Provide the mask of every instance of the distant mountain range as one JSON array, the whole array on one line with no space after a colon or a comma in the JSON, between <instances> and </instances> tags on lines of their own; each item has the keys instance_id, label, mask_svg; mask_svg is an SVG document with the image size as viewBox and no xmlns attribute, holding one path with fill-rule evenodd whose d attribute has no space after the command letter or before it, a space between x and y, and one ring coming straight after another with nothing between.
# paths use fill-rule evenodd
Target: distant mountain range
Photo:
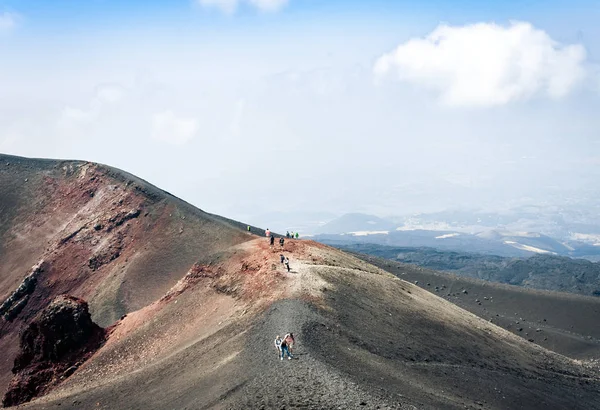
<instances>
[{"instance_id":1,"label":"distant mountain range","mask_svg":"<svg viewBox=\"0 0 600 410\"><path fill-rule=\"evenodd\" d=\"M359 235L364 232L364 234L385 232L396 229L394 222L372 215L357 213L349 213L330 221L324 225L315 229L315 233L320 234L337 234L354 233Z\"/></svg>"},{"instance_id":2,"label":"distant mountain range","mask_svg":"<svg viewBox=\"0 0 600 410\"><path fill-rule=\"evenodd\" d=\"M525 230L534 225L535 215L531 214L520 219L518 215L505 216L486 214L476 214L469 217L460 213L454 213L409 217L402 219L385 219L373 215L355 213L344 215L315 229L315 239L333 245L340 245L364 243L401 247L428 247L448 251L477 253L510 257L524 257L540 254L584 258L594 261L600 261L600 234L597 238L595 225L581 223L577 228L580 232L569 231L558 236L551 236L542 232ZM555 225L547 221L537 227L541 230L543 226L553 226L554 231L559 232Z\"/></svg>"},{"instance_id":3,"label":"distant mountain range","mask_svg":"<svg viewBox=\"0 0 600 410\"><path fill-rule=\"evenodd\" d=\"M538 289L568 292L593 296L600 296L600 263L595 263L582 259L573 259L568 257L540 254L526 258L518 258L460 252L442 251L430 248L415 248L384 246L375 244L361 243L337 245L341 249L352 252L370 255L435 270L450 272L462 276Z\"/></svg>"}]
</instances>

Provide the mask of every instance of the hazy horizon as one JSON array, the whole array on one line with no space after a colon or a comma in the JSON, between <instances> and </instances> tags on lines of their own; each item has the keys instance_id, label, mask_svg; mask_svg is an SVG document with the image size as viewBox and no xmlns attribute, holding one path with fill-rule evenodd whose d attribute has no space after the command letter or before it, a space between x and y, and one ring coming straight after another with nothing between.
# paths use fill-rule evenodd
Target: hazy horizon
<instances>
[{"instance_id":1,"label":"hazy horizon","mask_svg":"<svg viewBox=\"0 0 600 410\"><path fill-rule=\"evenodd\" d=\"M252 223L271 213L298 214L316 212L333 215L359 211L383 216L458 209L502 210L524 205L561 206L586 209L595 205L600 197L596 182L600 176L600 71L597 59L600 52L600 4L591 1L501 2L478 4L457 1L422 4L413 1L383 2L288 0L205 0L168 2L58 1L51 5L34 1L0 1L0 47L4 60L0 68L0 152L13 155L96 161L126 170L205 210Z\"/></svg>"}]
</instances>

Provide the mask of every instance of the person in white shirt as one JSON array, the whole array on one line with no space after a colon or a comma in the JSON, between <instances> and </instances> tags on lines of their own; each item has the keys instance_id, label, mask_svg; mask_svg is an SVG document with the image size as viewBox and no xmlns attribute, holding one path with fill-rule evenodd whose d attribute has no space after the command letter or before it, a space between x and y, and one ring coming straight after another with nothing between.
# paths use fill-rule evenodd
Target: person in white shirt
<instances>
[{"instance_id":1,"label":"person in white shirt","mask_svg":"<svg viewBox=\"0 0 600 410\"><path fill-rule=\"evenodd\" d=\"M278 352L278 357L282 357L282 347L281 349L282 340L280 336L278 334L275 339L274 344Z\"/></svg>"}]
</instances>

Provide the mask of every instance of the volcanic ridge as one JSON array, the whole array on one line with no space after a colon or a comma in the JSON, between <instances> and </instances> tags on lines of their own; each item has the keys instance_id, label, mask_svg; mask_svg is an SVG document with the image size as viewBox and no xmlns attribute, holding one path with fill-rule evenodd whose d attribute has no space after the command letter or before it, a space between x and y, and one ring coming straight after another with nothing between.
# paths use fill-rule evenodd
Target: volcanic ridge
<instances>
[{"instance_id":1,"label":"volcanic ridge","mask_svg":"<svg viewBox=\"0 0 600 410\"><path fill-rule=\"evenodd\" d=\"M549 350L466 310L446 299L354 256L312 241L287 239L283 248L270 246L261 229L206 213L134 176L111 167L87 162L42 160L0 155L0 352L0 388L5 392L3 405L35 409L75 408L80 409L246 408L485 409L600 409L600 371L592 353L583 360ZM289 332L296 334L295 359L280 361L272 339ZM285 270L279 255L289 256L291 271Z\"/></svg>"}]
</instances>

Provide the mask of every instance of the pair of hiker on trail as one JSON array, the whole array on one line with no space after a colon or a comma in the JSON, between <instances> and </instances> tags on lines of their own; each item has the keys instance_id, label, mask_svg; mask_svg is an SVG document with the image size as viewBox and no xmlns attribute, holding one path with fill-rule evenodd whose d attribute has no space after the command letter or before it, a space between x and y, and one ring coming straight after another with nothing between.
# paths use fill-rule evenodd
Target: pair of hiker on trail
<instances>
[{"instance_id":1,"label":"pair of hiker on trail","mask_svg":"<svg viewBox=\"0 0 600 410\"><path fill-rule=\"evenodd\" d=\"M274 242L275 240L274 236L269 237L270 247L272 247L274 246ZM282 236L279 240L280 247L283 249L284 245L284 239Z\"/></svg>"},{"instance_id":2,"label":"pair of hiker on trail","mask_svg":"<svg viewBox=\"0 0 600 410\"><path fill-rule=\"evenodd\" d=\"M274 246L275 240L275 236L269 233L271 232L267 230L267 236L269 239L270 245L271 247ZM280 237L279 240L280 247L282 248L284 247L285 239L282 237Z\"/></svg>"},{"instance_id":3,"label":"pair of hiker on trail","mask_svg":"<svg viewBox=\"0 0 600 410\"><path fill-rule=\"evenodd\" d=\"M292 351L295 343L293 333L289 333L284 336L283 340L278 334L274 342L275 346L278 350L280 360L283 360L286 354L287 354L289 360L293 359Z\"/></svg>"},{"instance_id":4,"label":"pair of hiker on trail","mask_svg":"<svg viewBox=\"0 0 600 410\"><path fill-rule=\"evenodd\" d=\"M290 263L289 258L282 254L281 253L280 258L281 263L285 265L287 269L288 272L290 272Z\"/></svg>"}]
</instances>

